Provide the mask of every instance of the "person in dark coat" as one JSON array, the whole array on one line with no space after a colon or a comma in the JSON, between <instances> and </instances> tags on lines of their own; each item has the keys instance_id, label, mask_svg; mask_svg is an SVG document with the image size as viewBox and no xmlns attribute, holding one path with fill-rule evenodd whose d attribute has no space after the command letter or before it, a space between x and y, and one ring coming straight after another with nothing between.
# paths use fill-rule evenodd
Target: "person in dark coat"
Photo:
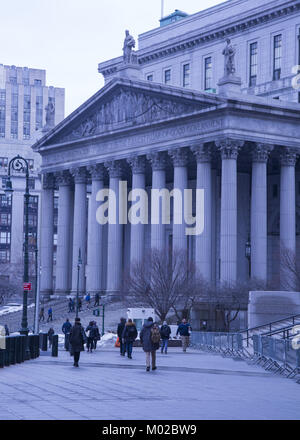
<instances>
[{"instance_id":1,"label":"person in dark coat","mask_svg":"<svg viewBox=\"0 0 300 440\"><path fill-rule=\"evenodd\" d=\"M128 321L125 325L123 330L122 337L123 344L125 344L127 353L129 359L132 359L132 353L133 343L137 337L138 333L135 324L132 320L133 319L128 319Z\"/></svg>"},{"instance_id":2,"label":"person in dark coat","mask_svg":"<svg viewBox=\"0 0 300 440\"><path fill-rule=\"evenodd\" d=\"M10 333L8 327L6 323L4 327L5 329L5 336L9 336Z\"/></svg>"},{"instance_id":3,"label":"person in dark coat","mask_svg":"<svg viewBox=\"0 0 300 440\"><path fill-rule=\"evenodd\" d=\"M43 306L40 310L39 317L39 323L42 319L44 321L45 320L44 313L44 309Z\"/></svg>"},{"instance_id":4,"label":"person in dark coat","mask_svg":"<svg viewBox=\"0 0 300 440\"><path fill-rule=\"evenodd\" d=\"M171 328L168 326L166 321L164 321L163 324L160 329L160 333L162 341L161 352L162 354L165 350L165 354L167 354L168 343L170 336L171 332Z\"/></svg>"},{"instance_id":5,"label":"person in dark coat","mask_svg":"<svg viewBox=\"0 0 300 440\"><path fill-rule=\"evenodd\" d=\"M68 304L69 309L68 312L69 313L73 311L73 302L72 298L70 298Z\"/></svg>"},{"instance_id":6,"label":"person in dark coat","mask_svg":"<svg viewBox=\"0 0 300 440\"><path fill-rule=\"evenodd\" d=\"M101 338L100 332L98 327L95 321L93 321L94 325L95 332L94 335L93 344L93 348L95 351L97 347L97 343Z\"/></svg>"},{"instance_id":7,"label":"person in dark coat","mask_svg":"<svg viewBox=\"0 0 300 440\"><path fill-rule=\"evenodd\" d=\"M98 292L95 294L94 303L94 307L99 306L100 298L100 296Z\"/></svg>"},{"instance_id":8,"label":"person in dark coat","mask_svg":"<svg viewBox=\"0 0 300 440\"><path fill-rule=\"evenodd\" d=\"M86 335L82 326L80 322L80 318L75 318L75 323L70 332L70 336L69 340L70 342L71 350L70 352L71 356L74 356L74 366L77 367L79 366L80 352L84 351L84 344L86 343L87 339Z\"/></svg>"},{"instance_id":9,"label":"person in dark coat","mask_svg":"<svg viewBox=\"0 0 300 440\"><path fill-rule=\"evenodd\" d=\"M149 317L147 321L144 324L140 333L140 340L144 350L146 354L146 371L150 371L150 356L151 354L152 366L152 370L157 370L156 363L156 352L159 348L160 333L157 325L153 322L153 318ZM157 337L158 341L153 343L153 328L155 328L158 335Z\"/></svg>"},{"instance_id":10,"label":"person in dark coat","mask_svg":"<svg viewBox=\"0 0 300 440\"><path fill-rule=\"evenodd\" d=\"M87 341L87 351L92 353L94 345L94 339L96 336L96 330L94 326L94 322L92 321L91 320L89 324L86 328L85 333L86 331Z\"/></svg>"},{"instance_id":11,"label":"person in dark coat","mask_svg":"<svg viewBox=\"0 0 300 440\"><path fill-rule=\"evenodd\" d=\"M187 348L189 345L190 330L192 330L191 325L186 321L188 320L184 319L183 318L182 323L179 324L176 334L176 336L179 334L181 338L183 351L185 353Z\"/></svg>"},{"instance_id":12,"label":"person in dark coat","mask_svg":"<svg viewBox=\"0 0 300 440\"><path fill-rule=\"evenodd\" d=\"M125 356L125 352L126 348L125 344L123 344L122 339L122 337L126 322L126 319L122 317L121 319L120 317L120 323L118 324L117 333L119 339L120 345L120 354L121 356Z\"/></svg>"},{"instance_id":13,"label":"person in dark coat","mask_svg":"<svg viewBox=\"0 0 300 440\"><path fill-rule=\"evenodd\" d=\"M52 346L53 338L54 333L55 333L53 328L51 327L48 332L49 348L53 347Z\"/></svg>"},{"instance_id":14,"label":"person in dark coat","mask_svg":"<svg viewBox=\"0 0 300 440\"><path fill-rule=\"evenodd\" d=\"M82 302L81 298L78 298L78 311L81 312L82 306Z\"/></svg>"},{"instance_id":15,"label":"person in dark coat","mask_svg":"<svg viewBox=\"0 0 300 440\"><path fill-rule=\"evenodd\" d=\"M72 327L71 322L70 324L68 317L62 327L62 332L64 333L65 337L65 342L64 346L67 351L69 350L69 342L70 332Z\"/></svg>"}]
</instances>

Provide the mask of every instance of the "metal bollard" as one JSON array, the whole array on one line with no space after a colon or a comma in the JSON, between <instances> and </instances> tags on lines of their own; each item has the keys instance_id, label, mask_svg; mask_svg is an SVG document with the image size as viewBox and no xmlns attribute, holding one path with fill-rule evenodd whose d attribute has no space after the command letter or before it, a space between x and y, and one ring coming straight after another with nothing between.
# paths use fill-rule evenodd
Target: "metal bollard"
<instances>
[{"instance_id":1,"label":"metal bollard","mask_svg":"<svg viewBox=\"0 0 300 440\"><path fill-rule=\"evenodd\" d=\"M51 354L53 357L57 357L58 355L58 335L53 335L52 340L52 354Z\"/></svg>"},{"instance_id":2,"label":"metal bollard","mask_svg":"<svg viewBox=\"0 0 300 440\"><path fill-rule=\"evenodd\" d=\"M40 353L39 338L40 340L39 335L34 335L34 356L35 358L39 357Z\"/></svg>"},{"instance_id":3,"label":"metal bollard","mask_svg":"<svg viewBox=\"0 0 300 440\"><path fill-rule=\"evenodd\" d=\"M24 335L22 335L20 336L21 340L21 362L24 362L25 360L26 344L26 336Z\"/></svg>"},{"instance_id":4,"label":"metal bollard","mask_svg":"<svg viewBox=\"0 0 300 440\"><path fill-rule=\"evenodd\" d=\"M42 351L47 351L48 347L48 337L47 333L43 333L42 336L42 348L41 346Z\"/></svg>"},{"instance_id":5,"label":"metal bollard","mask_svg":"<svg viewBox=\"0 0 300 440\"><path fill-rule=\"evenodd\" d=\"M21 354L22 346L22 341L21 336L17 336L16 339L16 363L21 363L22 361L22 352Z\"/></svg>"},{"instance_id":6,"label":"metal bollard","mask_svg":"<svg viewBox=\"0 0 300 440\"><path fill-rule=\"evenodd\" d=\"M9 351L10 355L10 365L12 365L16 364L16 345L17 343L16 338L18 337L14 336L10 336L10 346Z\"/></svg>"},{"instance_id":7,"label":"metal bollard","mask_svg":"<svg viewBox=\"0 0 300 440\"><path fill-rule=\"evenodd\" d=\"M30 355L30 359L34 359L34 335L28 335L28 343Z\"/></svg>"}]
</instances>

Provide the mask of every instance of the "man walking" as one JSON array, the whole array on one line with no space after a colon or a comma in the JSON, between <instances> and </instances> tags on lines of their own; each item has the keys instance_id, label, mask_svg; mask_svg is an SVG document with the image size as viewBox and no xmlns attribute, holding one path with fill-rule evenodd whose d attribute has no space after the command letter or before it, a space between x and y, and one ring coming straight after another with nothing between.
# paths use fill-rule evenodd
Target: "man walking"
<instances>
[{"instance_id":1,"label":"man walking","mask_svg":"<svg viewBox=\"0 0 300 440\"><path fill-rule=\"evenodd\" d=\"M100 300L100 296L98 292L95 294L95 298L94 307L99 306Z\"/></svg>"},{"instance_id":2,"label":"man walking","mask_svg":"<svg viewBox=\"0 0 300 440\"><path fill-rule=\"evenodd\" d=\"M64 333L65 337L65 341L64 346L66 351L69 351L69 342L70 332L72 327L71 322L70 324L68 317L62 327L62 332Z\"/></svg>"},{"instance_id":3,"label":"man walking","mask_svg":"<svg viewBox=\"0 0 300 440\"><path fill-rule=\"evenodd\" d=\"M39 317L39 323L42 319L43 322L45 319L44 312L44 308L43 306L40 310Z\"/></svg>"},{"instance_id":4,"label":"man walking","mask_svg":"<svg viewBox=\"0 0 300 440\"><path fill-rule=\"evenodd\" d=\"M122 341L124 345L125 343L127 354L129 359L132 359L132 353L133 343L137 337L138 333L135 324L132 320L133 319L128 319L128 321L125 325L122 335Z\"/></svg>"},{"instance_id":5,"label":"man walking","mask_svg":"<svg viewBox=\"0 0 300 440\"><path fill-rule=\"evenodd\" d=\"M150 371L150 357L151 355L152 366L152 370L157 370L156 363L156 350L159 350L160 333L158 325L153 322L153 318L149 317L147 321L144 324L140 333L140 340L144 351L146 355L146 372Z\"/></svg>"},{"instance_id":6,"label":"man walking","mask_svg":"<svg viewBox=\"0 0 300 440\"><path fill-rule=\"evenodd\" d=\"M53 313L51 305L50 308L48 309L48 313L47 324L50 320L52 323L53 319Z\"/></svg>"},{"instance_id":7,"label":"man walking","mask_svg":"<svg viewBox=\"0 0 300 440\"><path fill-rule=\"evenodd\" d=\"M79 367L80 352L85 350L84 349L84 343L86 343L87 339L86 335L82 326L81 327L80 318L78 317L79 318L75 318L75 323L70 332L70 336L71 356L74 356L74 364L72 364L76 367Z\"/></svg>"},{"instance_id":8,"label":"man walking","mask_svg":"<svg viewBox=\"0 0 300 440\"><path fill-rule=\"evenodd\" d=\"M190 325L185 318L184 320L183 318L182 323L180 323L177 330L176 335L180 334L181 340L182 340L182 344L183 352L186 352L186 350L189 345L190 330L192 330L191 326Z\"/></svg>"},{"instance_id":9,"label":"man walking","mask_svg":"<svg viewBox=\"0 0 300 440\"><path fill-rule=\"evenodd\" d=\"M166 321L164 321L162 327L161 325L160 333L162 341L161 352L162 354L164 351L167 355L168 343L171 332L171 328L168 326Z\"/></svg>"},{"instance_id":10,"label":"man walking","mask_svg":"<svg viewBox=\"0 0 300 440\"><path fill-rule=\"evenodd\" d=\"M126 320L125 318L121 317L120 319L120 323L118 324L117 333L119 339L120 347L120 354L121 356L125 356L125 344L123 344L122 337L125 326Z\"/></svg>"}]
</instances>

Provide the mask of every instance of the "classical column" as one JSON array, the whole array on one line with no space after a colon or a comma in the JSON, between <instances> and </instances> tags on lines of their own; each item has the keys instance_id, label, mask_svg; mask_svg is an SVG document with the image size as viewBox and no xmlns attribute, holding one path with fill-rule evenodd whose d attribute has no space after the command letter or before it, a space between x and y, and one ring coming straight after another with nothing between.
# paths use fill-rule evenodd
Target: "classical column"
<instances>
[{"instance_id":1,"label":"classical column","mask_svg":"<svg viewBox=\"0 0 300 440\"><path fill-rule=\"evenodd\" d=\"M127 161L130 165L132 169L132 205L129 214L136 204L138 208L138 213L136 210L132 211L132 217L130 217L131 226L130 243L130 261L131 265L136 262L137 263L142 262L144 255L145 223L146 224L148 220L148 199L145 195L145 177L146 161L144 156L138 156L127 159Z\"/></svg>"},{"instance_id":2,"label":"classical column","mask_svg":"<svg viewBox=\"0 0 300 440\"><path fill-rule=\"evenodd\" d=\"M165 250L166 246L165 224L163 220L164 212L164 206L160 197L159 202L159 210L156 202L156 198L154 196L153 190L164 190L166 187L166 154L163 152L156 152L148 155L147 157L150 161L152 165L152 183L151 206L151 249L154 250L155 249L161 251Z\"/></svg>"},{"instance_id":3,"label":"classical column","mask_svg":"<svg viewBox=\"0 0 300 440\"><path fill-rule=\"evenodd\" d=\"M71 228L72 210L73 210L71 189L72 181L70 173L67 171L62 171L55 174L56 181L59 187L58 212L57 241L56 270L56 294L65 294L70 291L69 276L69 272L71 268L71 244L70 242L72 229Z\"/></svg>"},{"instance_id":4,"label":"classical column","mask_svg":"<svg viewBox=\"0 0 300 440\"><path fill-rule=\"evenodd\" d=\"M41 276L40 284L41 294L43 298L49 298L53 291L53 263L54 231L54 177L52 173L43 174L41 201L41 229L40 252Z\"/></svg>"},{"instance_id":5,"label":"classical column","mask_svg":"<svg viewBox=\"0 0 300 440\"><path fill-rule=\"evenodd\" d=\"M273 148L273 146L265 144L257 143L252 152L252 179L251 202L251 278L261 280L265 282L267 281L267 163L269 155Z\"/></svg>"},{"instance_id":6,"label":"classical column","mask_svg":"<svg viewBox=\"0 0 300 440\"><path fill-rule=\"evenodd\" d=\"M295 277L293 272L293 268L288 268L289 264L294 264L293 262L296 257L296 211L295 188L295 166L297 159L297 154L295 150L287 148L281 153L280 159L281 163L280 190L280 250L281 256L280 260L281 264L281 270L280 274L281 284L281 288L285 288L292 289L295 285Z\"/></svg>"},{"instance_id":7,"label":"classical column","mask_svg":"<svg viewBox=\"0 0 300 440\"><path fill-rule=\"evenodd\" d=\"M173 251L182 251L187 252L187 243L186 226L184 216L184 190L188 188L188 178L187 174L188 156L188 150L185 148L178 148L173 150L169 150L169 155L171 156L174 168L174 177L173 218Z\"/></svg>"},{"instance_id":8,"label":"classical column","mask_svg":"<svg viewBox=\"0 0 300 440\"><path fill-rule=\"evenodd\" d=\"M243 146L243 141L234 140L229 138L225 138L216 142L217 148L221 151L222 165L221 192L221 222L220 245L220 256L221 260L220 271L220 277L221 283L226 283L231 284L236 282L237 274L237 158L239 149Z\"/></svg>"},{"instance_id":9,"label":"classical column","mask_svg":"<svg viewBox=\"0 0 300 440\"><path fill-rule=\"evenodd\" d=\"M75 187L74 200L74 212L73 235L73 246L72 269L72 292L77 292L78 274L78 266L79 248L81 253L81 259L82 263L79 272L79 294L82 295L85 291L85 267L86 263L87 231L87 203L86 182L87 176L85 167L80 167L70 170L74 178Z\"/></svg>"},{"instance_id":10,"label":"classical column","mask_svg":"<svg viewBox=\"0 0 300 440\"><path fill-rule=\"evenodd\" d=\"M197 180L196 189L204 189L204 229L202 234L196 236L196 266L199 273L206 281L211 282L212 278L212 186L211 163L211 152L209 147L203 144L200 144L191 148L196 158L197 164Z\"/></svg>"},{"instance_id":11,"label":"classical column","mask_svg":"<svg viewBox=\"0 0 300 440\"><path fill-rule=\"evenodd\" d=\"M119 183L122 177L122 165L121 161L117 160L104 163L109 172L109 188L111 193L109 197L109 203L108 208L110 219L108 227L108 243L107 266L107 285L106 289L108 294L112 295L116 295L119 290L120 290L122 278L123 246L123 225L120 221L120 209L123 205L122 195L119 190ZM112 213L115 208L116 217L113 219Z\"/></svg>"},{"instance_id":12,"label":"classical column","mask_svg":"<svg viewBox=\"0 0 300 440\"><path fill-rule=\"evenodd\" d=\"M98 192L104 188L104 164L97 164L88 167L92 180L92 184L89 208L88 223L88 236L87 259L87 269L86 288L89 293L93 295L100 293L103 288L102 277L103 255L103 225L99 224L96 218L96 212L99 204L96 199Z\"/></svg>"}]
</instances>

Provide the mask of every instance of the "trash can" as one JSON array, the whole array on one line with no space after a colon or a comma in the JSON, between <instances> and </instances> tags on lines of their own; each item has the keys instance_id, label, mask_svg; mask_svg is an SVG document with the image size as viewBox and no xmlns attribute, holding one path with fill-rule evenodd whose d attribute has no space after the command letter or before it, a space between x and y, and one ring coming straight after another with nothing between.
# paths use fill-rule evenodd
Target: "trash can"
<instances>
[{"instance_id":1,"label":"trash can","mask_svg":"<svg viewBox=\"0 0 300 440\"><path fill-rule=\"evenodd\" d=\"M93 311L93 315L99 317L100 315L100 309L94 309Z\"/></svg>"},{"instance_id":2,"label":"trash can","mask_svg":"<svg viewBox=\"0 0 300 440\"><path fill-rule=\"evenodd\" d=\"M57 357L58 355L58 335L53 335L52 340L52 354L51 354L53 357Z\"/></svg>"}]
</instances>

